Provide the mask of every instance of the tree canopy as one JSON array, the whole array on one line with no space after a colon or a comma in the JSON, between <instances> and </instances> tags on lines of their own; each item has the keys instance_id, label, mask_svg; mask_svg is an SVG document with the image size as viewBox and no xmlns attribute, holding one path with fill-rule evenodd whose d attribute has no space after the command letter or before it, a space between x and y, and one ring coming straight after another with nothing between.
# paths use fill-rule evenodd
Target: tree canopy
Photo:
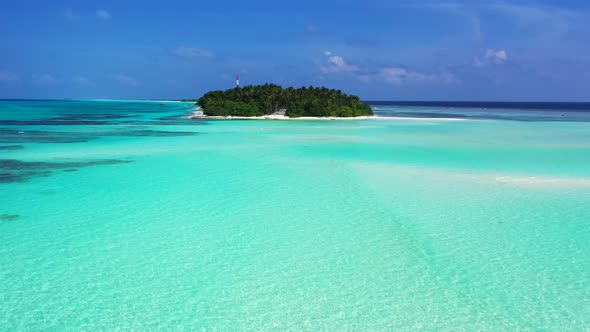
<instances>
[{"instance_id":1,"label":"tree canopy","mask_svg":"<svg viewBox=\"0 0 590 332\"><path fill-rule=\"evenodd\" d=\"M218 90L208 92L200 98L197 103L202 109L205 115L214 116L261 116L275 113L284 110L286 115L290 117L312 116L321 117L350 117L372 115L372 111L369 105L363 104L357 96L348 95L339 90L330 89L323 87L302 87L297 89L290 87L285 89L275 84L260 85L229 89L224 91Z\"/></svg>"}]
</instances>

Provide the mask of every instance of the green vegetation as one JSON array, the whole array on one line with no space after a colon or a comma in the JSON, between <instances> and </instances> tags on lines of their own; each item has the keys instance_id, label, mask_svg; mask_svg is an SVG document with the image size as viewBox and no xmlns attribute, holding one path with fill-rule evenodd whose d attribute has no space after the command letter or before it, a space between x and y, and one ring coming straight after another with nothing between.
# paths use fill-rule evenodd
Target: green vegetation
<instances>
[{"instance_id":1,"label":"green vegetation","mask_svg":"<svg viewBox=\"0 0 590 332\"><path fill-rule=\"evenodd\" d=\"M214 116L259 116L272 114L284 110L286 115L290 117L312 116L317 117L351 117L373 115L372 110L369 106L361 102L357 96L347 95L340 91L326 88L303 87L296 89L291 87L284 89L280 86L272 84L254 86L248 86L241 88L235 88L224 91L211 91L207 93L198 100L197 105L202 108L205 115Z\"/></svg>"}]
</instances>

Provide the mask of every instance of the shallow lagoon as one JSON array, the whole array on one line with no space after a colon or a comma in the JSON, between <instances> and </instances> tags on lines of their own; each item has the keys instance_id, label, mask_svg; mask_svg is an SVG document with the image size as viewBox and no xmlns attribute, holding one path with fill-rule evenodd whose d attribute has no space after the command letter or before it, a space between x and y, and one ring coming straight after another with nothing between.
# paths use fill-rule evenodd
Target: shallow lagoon
<instances>
[{"instance_id":1,"label":"shallow lagoon","mask_svg":"<svg viewBox=\"0 0 590 332\"><path fill-rule=\"evenodd\" d=\"M184 119L192 105L181 103L94 101L1 101L0 108L0 330L191 329L435 330L440 331L475 330L585 330L590 321L590 122L478 120L453 121L423 120L301 121L197 121Z\"/></svg>"}]
</instances>

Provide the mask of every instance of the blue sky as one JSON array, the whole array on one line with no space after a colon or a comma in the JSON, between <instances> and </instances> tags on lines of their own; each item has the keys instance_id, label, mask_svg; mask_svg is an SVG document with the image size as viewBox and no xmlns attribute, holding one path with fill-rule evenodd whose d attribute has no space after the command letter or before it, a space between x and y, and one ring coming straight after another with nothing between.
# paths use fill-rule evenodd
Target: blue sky
<instances>
[{"instance_id":1,"label":"blue sky","mask_svg":"<svg viewBox=\"0 0 590 332\"><path fill-rule=\"evenodd\" d=\"M242 84L275 83L285 86L322 85L355 94L366 100L441 100L590 101L590 1L387 1L383 0L345 1L133 1L129 0L79 1L21 1L4 2L0 15L0 98L194 98L211 89L225 89L233 86L236 73L240 73Z\"/></svg>"}]
</instances>

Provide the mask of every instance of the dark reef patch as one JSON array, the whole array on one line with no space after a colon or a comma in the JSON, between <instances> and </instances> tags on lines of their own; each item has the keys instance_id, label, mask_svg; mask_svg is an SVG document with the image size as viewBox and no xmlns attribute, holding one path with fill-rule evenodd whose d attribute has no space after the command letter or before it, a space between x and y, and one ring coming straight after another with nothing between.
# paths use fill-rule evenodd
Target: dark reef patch
<instances>
[{"instance_id":1,"label":"dark reef patch","mask_svg":"<svg viewBox=\"0 0 590 332\"><path fill-rule=\"evenodd\" d=\"M0 221L12 221L16 220L20 218L20 215L16 214L0 214Z\"/></svg>"},{"instance_id":2,"label":"dark reef patch","mask_svg":"<svg viewBox=\"0 0 590 332\"><path fill-rule=\"evenodd\" d=\"M175 115L169 115L171 116L166 116L157 118L157 120L164 121L172 121L183 120L187 120L186 117L187 116Z\"/></svg>"},{"instance_id":3,"label":"dark reef patch","mask_svg":"<svg viewBox=\"0 0 590 332\"><path fill-rule=\"evenodd\" d=\"M0 159L0 183L25 182L35 177L41 177L50 175L52 171L59 170L64 170L69 172L77 170L78 168L91 166L121 164L134 162L130 160L108 159L104 160L80 161L46 162L30 162L11 159Z\"/></svg>"},{"instance_id":4,"label":"dark reef patch","mask_svg":"<svg viewBox=\"0 0 590 332\"><path fill-rule=\"evenodd\" d=\"M93 120L91 121L108 120L122 119L135 118L139 116L134 115L112 114L68 114L60 116L51 118L51 120L58 121L86 121Z\"/></svg>"},{"instance_id":5,"label":"dark reef patch","mask_svg":"<svg viewBox=\"0 0 590 332\"><path fill-rule=\"evenodd\" d=\"M134 131L110 132L104 133L105 136L138 136L159 137L163 137L184 136L195 136L201 134L197 132L175 131L170 131L148 130L136 130Z\"/></svg>"},{"instance_id":6,"label":"dark reef patch","mask_svg":"<svg viewBox=\"0 0 590 332\"><path fill-rule=\"evenodd\" d=\"M124 130L114 131L80 132L48 131L32 130L22 130L0 129L0 143L4 144L27 143L81 143L96 139L103 137L137 137L141 136L154 137L194 136L201 134L197 132L177 131L168 131L141 129L142 130Z\"/></svg>"},{"instance_id":7,"label":"dark reef patch","mask_svg":"<svg viewBox=\"0 0 590 332\"><path fill-rule=\"evenodd\" d=\"M22 149L25 147L21 145L7 145L5 146L0 146L0 151L18 150Z\"/></svg>"},{"instance_id":8,"label":"dark reef patch","mask_svg":"<svg viewBox=\"0 0 590 332\"><path fill-rule=\"evenodd\" d=\"M73 121L64 121L49 119L43 120L0 120L0 125L9 126L47 126L70 125L107 125L115 124L110 122L100 121L85 120Z\"/></svg>"},{"instance_id":9,"label":"dark reef patch","mask_svg":"<svg viewBox=\"0 0 590 332\"><path fill-rule=\"evenodd\" d=\"M170 119L166 120L158 120L160 119L141 121L136 121L120 122L120 124L137 125L147 125L164 126L187 125L193 126L200 125L210 125L211 123L206 120L188 119L181 118L174 120Z\"/></svg>"},{"instance_id":10,"label":"dark reef patch","mask_svg":"<svg viewBox=\"0 0 590 332\"><path fill-rule=\"evenodd\" d=\"M39 130L28 130L24 131L20 130L0 129L0 143L73 143L86 142L90 139L87 133L73 132L41 131Z\"/></svg>"},{"instance_id":11,"label":"dark reef patch","mask_svg":"<svg viewBox=\"0 0 590 332\"><path fill-rule=\"evenodd\" d=\"M195 124L195 123L204 125L209 124L207 121L202 121L189 118L189 114L184 114L180 115L172 115L161 117L159 117L155 119L157 121L151 121L155 124L160 125L180 125Z\"/></svg>"},{"instance_id":12,"label":"dark reef patch","mask_svg":"<svg viewBox=\"0 0 590 332\"><path fill-rule=\"evenodd\" d=\"M52 172L48 171L33 171L7 172L0 170L0 184L5 183L21 182L25 182L34 177L42 177L47 176Z\"/></svg>"},{"instance_id":13,"label":"dark reef patch","mask_svg":"<svg viewBox=\"0 0 590 332\"><path fill-rule=\"evenodd\" d=\"M20 120L10 120L0 119L0 125L11 126L55 126L64 125L68 126L85 125L116 125L122 122L112 120L120 120L124 119L137 118L137 115L111 114L66 114L58 116L40 119Z\"/></svg>"}]
</instances>

